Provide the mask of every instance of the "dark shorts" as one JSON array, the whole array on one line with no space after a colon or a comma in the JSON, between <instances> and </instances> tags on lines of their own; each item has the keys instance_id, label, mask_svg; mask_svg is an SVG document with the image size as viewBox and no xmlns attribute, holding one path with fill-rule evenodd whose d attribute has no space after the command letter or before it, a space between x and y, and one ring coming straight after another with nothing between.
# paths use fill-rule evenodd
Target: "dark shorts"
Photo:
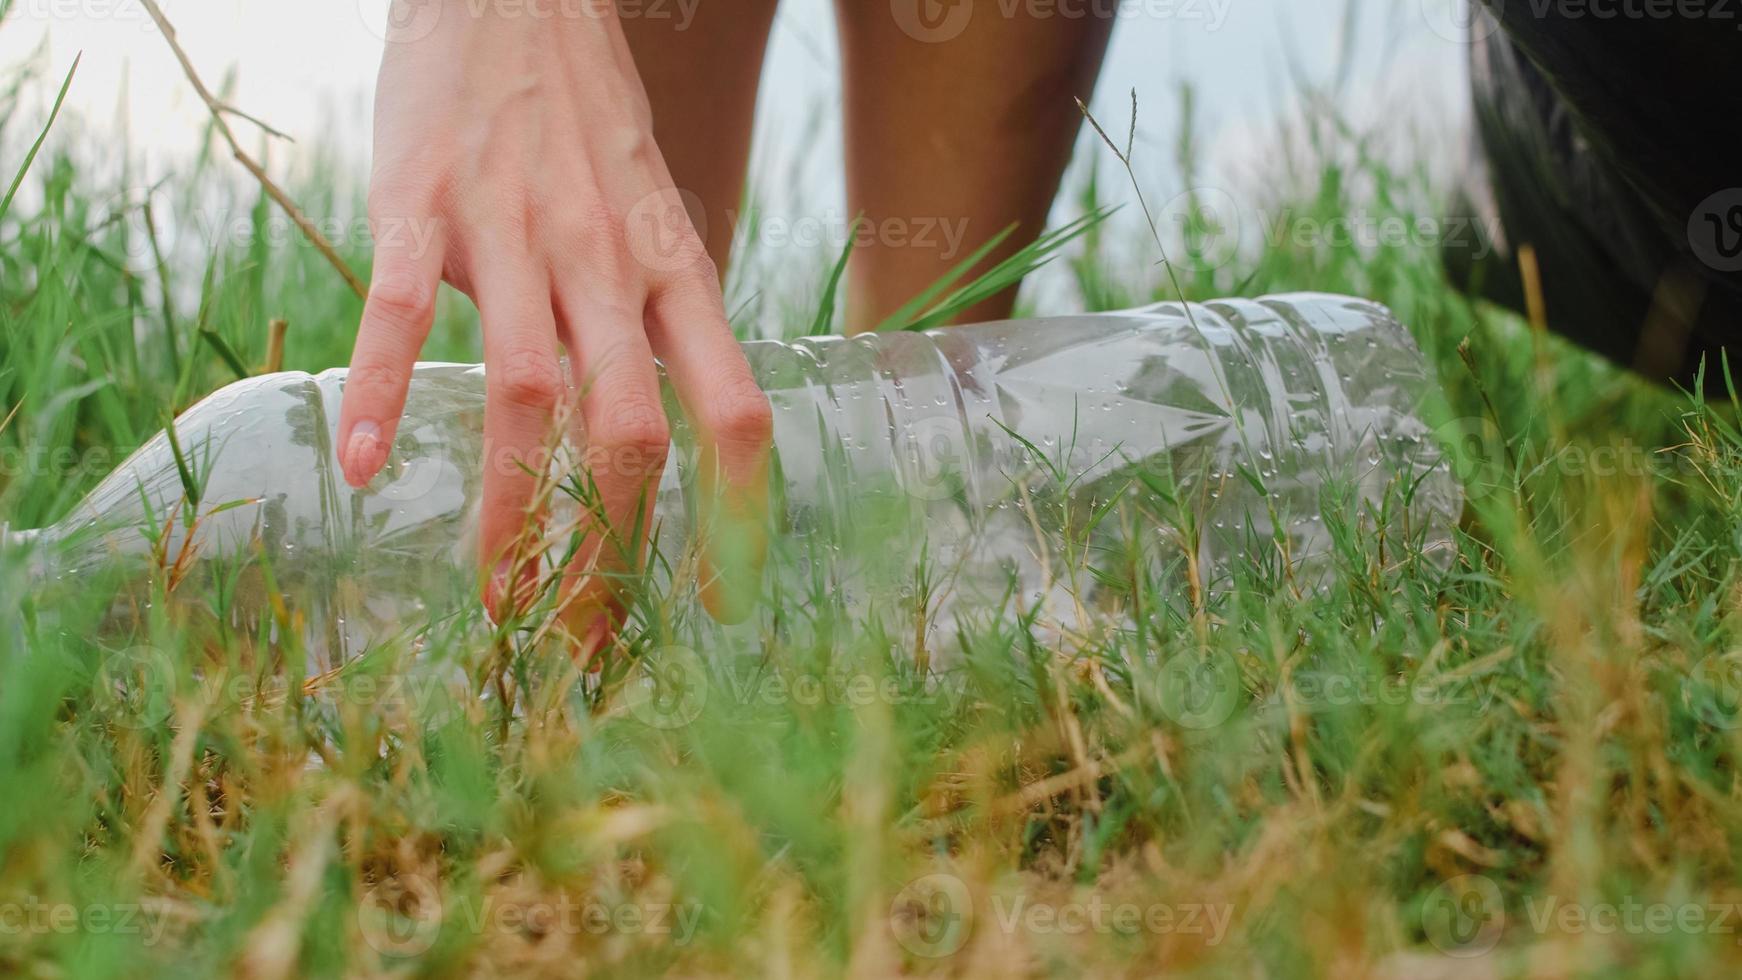
<instances>
[{"instance_id":1,"label":"dark shorts","mask_svg":"<svg viewBox=\"0 0 1742 980\"><path fill-rule=\"evenodd\" d=\"M1703 356L1710 360L1708 376L1717 375L1716 350L1729 346L1736 374L1742 370L1742 0L1485 0L1471 22L1471 72L1482 181L1501 226L1503 242L1491 256L1447 254L1448 264L1469 289L1522 310L1525 298L1516 255L1523 244L1535 251L1548 325L1558 333L1653 378L1689 385Z\"/></svg>"}]
</instances>

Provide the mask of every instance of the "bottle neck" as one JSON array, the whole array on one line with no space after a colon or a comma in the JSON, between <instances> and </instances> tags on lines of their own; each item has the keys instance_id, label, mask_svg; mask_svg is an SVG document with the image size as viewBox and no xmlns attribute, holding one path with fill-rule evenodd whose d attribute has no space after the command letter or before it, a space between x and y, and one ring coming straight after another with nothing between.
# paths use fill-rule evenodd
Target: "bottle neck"
<instances>
[{"instance_id":1,"label":"bottle neck","mask_svg":"<svg viewBox=\"0 0 1742 980\"><path fill-rule=\"evenodd\" d=\"M13 529L4 522L0 522L0 553L19 551L26 555L28 572L31 579L38 580L46 578L50 571L50 544L53 539L52 529Z\"/></svg>"}]
</instances>

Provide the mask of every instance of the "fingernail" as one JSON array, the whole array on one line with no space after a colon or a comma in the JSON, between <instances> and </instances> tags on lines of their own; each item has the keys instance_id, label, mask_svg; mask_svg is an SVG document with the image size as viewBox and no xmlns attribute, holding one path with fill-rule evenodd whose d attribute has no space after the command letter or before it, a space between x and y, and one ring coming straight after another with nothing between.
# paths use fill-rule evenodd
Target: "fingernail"
<instances>
[{"instance_id":1,"label":"fingernail","mask_svg":"<svg viewBox=\"0 0 1742 980\"><path fill-rule=\"evenodd\" d=\"M354 487L361 487L370 480L385 462L386 447L379 434L380 430L377 423L367 420L354 423L341 464L347 481Z\"/></svg>"},{"instance_id":2,"label":"fingernail","mask_svg":"<svg viewBox=\"0 0 1742 980\"><path fill-rule=\"evenodd\" d=\"M494 620L499 623L512 612L512 591L509 584L509 578L513 565L512 560L505 558L498 562L492 574L488 591L487 604Z\"/></svg>"},{"instance_id":3,"label":"fingernail","mask_svg":"<svg viewBox=\"0 0 1742 980\"><path fill-rule=\"evenodd\" d=\"M590 672L597 672L602 666L602 659L598 657L608 642L609 634L609 617L599 616L587 628L580 645L579 656L579 663Z\"/></svg>"}]
</instances>

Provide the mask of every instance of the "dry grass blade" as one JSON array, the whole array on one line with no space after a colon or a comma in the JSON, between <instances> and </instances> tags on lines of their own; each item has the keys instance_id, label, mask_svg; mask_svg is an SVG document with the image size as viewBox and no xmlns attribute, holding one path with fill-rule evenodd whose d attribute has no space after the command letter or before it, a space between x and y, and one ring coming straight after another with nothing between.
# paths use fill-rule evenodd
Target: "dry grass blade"
<instances>
[{"instance_id":1,"label":"dry grass blade","mask_svg":"<svg viewBox=\"0 0 1742 980\"><path fill-rule=\"evenodd\" d=\"M365 298L367 291L365 284L339 255L334 247L288 195L265 172L263 167L242 149L226 119L227 114L242 114L218 100L206 87L176 38L176 32L154 0L143 0L144 5L172 50L194 90L210 112L214 126L229 147L234 157L260 184L266 192L292 220L307 239L339 274L358 298ZM277 134L276 130L262 125L267 132Z\"/></svg>"},{"instance_id":2,"label":"dry grass blade","mask_svg":"<svg viewBox=\"0 0 1742 980\"><path fill-rule=\"evenodd\" d=\"M289 323L283 318L273 318L268 324L268 345L264 368L265 373L276 373L283 370L284 346Z\"/></svg>"}]
</instances>

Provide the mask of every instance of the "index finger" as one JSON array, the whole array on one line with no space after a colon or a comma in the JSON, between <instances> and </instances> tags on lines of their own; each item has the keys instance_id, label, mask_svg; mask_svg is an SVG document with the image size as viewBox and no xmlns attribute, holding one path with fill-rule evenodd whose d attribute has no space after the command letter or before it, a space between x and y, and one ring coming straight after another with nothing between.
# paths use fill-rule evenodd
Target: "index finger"
<instances>
[{"instance_id":1,"label":"index finger","mask_svg":"<svg viewBox=\"0 0 1742 980\"><path fill-rule=\"evenodd\" d=\"M377 240L370 286L343 391L337 441L341 471L349 485L361 488L384 466L404 408L411 374L433 320L443 261L441 246L427 242L419 246L401 236L383 235Z\"/></svg>"}]
</instances>

